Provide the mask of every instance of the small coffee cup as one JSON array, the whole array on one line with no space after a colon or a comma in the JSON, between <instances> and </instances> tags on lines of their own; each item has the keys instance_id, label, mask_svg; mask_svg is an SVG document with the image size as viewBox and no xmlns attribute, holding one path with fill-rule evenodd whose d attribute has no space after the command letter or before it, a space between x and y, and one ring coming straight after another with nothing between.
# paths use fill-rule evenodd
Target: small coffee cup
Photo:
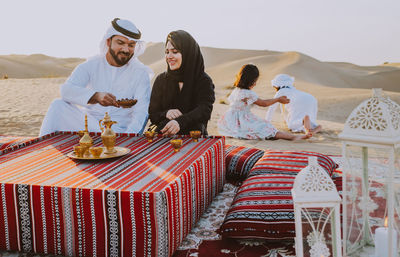
<instances>
[{"instance_id":1,"label":"small coffee cup","mask_svg":"<svg viewBox=\"0 0 400 257\"><path fill-rule=\"evenodd\" d=\"M78 157L83 157L84 154L86 150L86 148L79 145L77 145L73 147L75 155Z\"/></svg>"},{"instance_id":2,"label":"small coffee cup","mask_svg":"<svg viewBox=\"0 0 400 257\"><path fill-rule=\"evenodd\" d=\"M197 130L193 131L190 131L190 135L192 139L194 142L198 142L198 138L202 137L201 136L201 131Z\"/></svg>"},{"instance_id":3,"label":"small coffee cup","mask_svg":"<svg viewBox=\"0 0 400 257\"><path fill-rule=\"evenodd\" d=\"M183 142L181 139L173 139L171 140L170 141L170 142L172 146L173 147L175 152L179 152Z\"/></svg>"},{"instance_id":4,"label":"small coffee cup","mask_svg":"<svg viewBox=\"0 0 400 257\"><path fill-rule=\"evenodd\" d=\"M144 134L148 142L152 142L155 136L157 136L157 133L154 131L147 131L145 132L144 133Z\"/></svg>"},{"instance_id":5,"label":"small coffee cup","mask_svg":"<svg viewBox=\"0 0 400 257\"><path fill-rule=\"evenodd\" d=\"M103 148L101 147L90 147L89 150L92 155L94 158L98 158L100 157L102 152L103 152Z\"/></svg>"}]
</instances>

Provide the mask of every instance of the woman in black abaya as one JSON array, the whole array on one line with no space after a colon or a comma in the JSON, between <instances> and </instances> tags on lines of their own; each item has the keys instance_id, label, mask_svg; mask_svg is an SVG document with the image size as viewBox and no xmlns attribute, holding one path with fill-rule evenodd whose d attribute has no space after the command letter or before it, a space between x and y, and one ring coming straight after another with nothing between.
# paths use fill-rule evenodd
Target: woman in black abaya
<instances>
[{"instance_id":1,"label":"woman in black abaya","mask_svg":"<svg viewBox=\"0 0 400 257\"><path fill-rule=\"evenodd\" d=\"M214 85L211 79L204 71L204 62L199 46L190 34L182 30L170 32L167 38L165 46L165 56L167 64L167 71L158 75L153 85L149 108L149 117L152 124L157 126L158 131L166 135L187 134L192 130L201 130L203 135L207 135L207 124L211 116L214 100L215 102Z\"/></svg>"}]
</instances>

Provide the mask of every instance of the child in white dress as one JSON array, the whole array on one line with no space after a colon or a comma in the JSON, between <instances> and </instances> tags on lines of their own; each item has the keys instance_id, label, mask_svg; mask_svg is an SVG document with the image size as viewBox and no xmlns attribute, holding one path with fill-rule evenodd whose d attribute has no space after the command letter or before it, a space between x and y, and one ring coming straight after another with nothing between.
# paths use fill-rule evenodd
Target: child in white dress
<instances>
[{"instance_id":1,"label":"child in white dress","mask_svg":"<svg viewBox=\"0 0 400 257\"><path fill-rule=\"evenodd\" d=\"M279 131L270 123L252 113L250 108L255 104L264 107L277 103L285 104L290 103L286 96L279 97L274 99L268 99L264 100L259 98L255 92L250 90L255 86L259 76L259 69L254 65L248 64L243 66L237 75L236 81L234 84L235 88L228 99L230 103L230 108L221 118L218 122L218 128L221 135L237 138L248 139L279 139L296 140L309 138L310 134L302 135L297 135L285 132Z\"/></svg>"}]
</instances>

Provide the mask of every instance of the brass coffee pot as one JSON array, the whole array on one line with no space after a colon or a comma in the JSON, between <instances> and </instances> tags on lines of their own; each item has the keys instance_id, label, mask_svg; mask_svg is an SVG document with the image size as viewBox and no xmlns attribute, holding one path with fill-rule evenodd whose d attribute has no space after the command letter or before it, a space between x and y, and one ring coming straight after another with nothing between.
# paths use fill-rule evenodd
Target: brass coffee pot
<instances>
[{"instance_id":1,"label":"brass coffee pot","mask_svg":"<svg viewBox=\"0 0 400 257\"><path fill-rule=\"evenodd\" d=\"M105 154L111 154L117 152L114 148L116 141L116 134L111 128L112 125L117 123L116 121L112 121L108 113L107 111L103 119L99 121L99 125L102 132L101 136L102 140L103 143L106 148Z\"/></svg>"},{"instance_id":2,"label":"brass coffee pot","mask_svg":"<svg viewBox=\"0 0 400 257\"><path fill-rule=\"evenodd\" d=\"M85 115L85 129L84 131L80 131L80 133L83 133L83 135L79 141L80 147L81 145L83 149L84 147L84 155L89 155L89 151L88 149L93 145L93 141L89 134L88 130L88 126L87 115Z\"/></svg>"}]
</instances>

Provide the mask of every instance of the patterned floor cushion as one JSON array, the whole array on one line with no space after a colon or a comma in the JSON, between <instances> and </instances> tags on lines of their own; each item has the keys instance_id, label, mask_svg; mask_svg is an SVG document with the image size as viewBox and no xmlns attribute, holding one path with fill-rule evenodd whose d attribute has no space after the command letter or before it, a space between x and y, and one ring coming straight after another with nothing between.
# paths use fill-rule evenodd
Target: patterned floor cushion
<instances>
[{"instance_id":1,"label":"patterned floor cushion","mask_svg":"<svg viewBox=\"0 0 400 257\"><path fill-rule=\"evenodd\" d=\"M249 172L253 167L256 162L264 155L264 151L259 149L253 148L249 148L241 146L226 145L225 151L226 171L226 178L227 182L232 184L237 185L244 181L247 177Z\"/></svg>"},{"instance_id":2,"label":"patterned floor cushion","mask_svg":"<svg viewBox=\"0 0 400 257\"><path fill-rule=\"evenodd\" d=\"M319 165L323 167L328 173L331 177L336 168L338 168L338 166L330 157L320 153L303 151L298 152L292 151L273 151L267 150L261 158L257 162L252 169L248 175L251 176L262 174L284 174L296 176L299 171L308 165L308 156L314 156L318 157Z\"/></svg>"},{"instance_id":3,"label":"patterned floor cushion","mask_svg":"<svg viewBox=\"0 0 400 257\"><path fill-rule=\"evenodd\" d=\"M343 184L342 177L342 172L338 170L335 170L332 175L332 179L336 186L336 188L340 195L342 195L342 182Z\"/></svg>"},{"instance_id":4,"label":"patterned floor cushion","mask_svg":"<svg viewBox=\"0 0 400 257\"><path fill-rule=\"evenodd\" d=\"M255 175L246 179L238 190L236 195L221 227L220 231L223 237L234 238L252 238L275 239L293 239L295 236L295 229L293 203L291 191L296 176L285 174L264 174L262 175ZM341 189L341 177L338 177L334 179L338 189Z\"/></svg>"}]
</instances>

